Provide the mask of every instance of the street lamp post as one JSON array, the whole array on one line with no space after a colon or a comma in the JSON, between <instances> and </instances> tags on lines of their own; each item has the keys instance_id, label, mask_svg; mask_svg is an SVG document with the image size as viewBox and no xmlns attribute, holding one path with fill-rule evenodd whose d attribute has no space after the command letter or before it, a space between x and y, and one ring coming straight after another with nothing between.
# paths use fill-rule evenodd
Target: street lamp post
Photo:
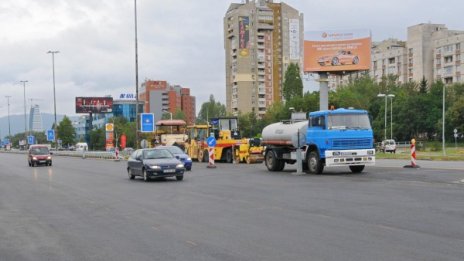
<instances>
[{"instance_id":1,"label":"street lamp post","mask_svg":"<svg viewBox=\"0 0 464 261\"><path fill-rule=\"evenodd\" d=\"M11 134L10 119L10 105L9 98L10 100L11 96L5 96L6 99L7 97L8 113L8 125L9 135L9 139L11 139Z\"/></svg>"},{"instance_id":2,"label":"street lamp post","mask_svg":"<svg viewBox=\"0 0 464 261\"><path fill-rule=\"evenodd\" d=\"M52 63L53 81L53 87L54 105L54 128L55 136L54 134L55 141L54 139L55 145L56 149L57 147L57 141L56 143L57 135L57 124L56 105L56 100L55 81L55 74L54 55L60 52L58 51L49 51L46 53L51 54L52 54Z\"/></svg>"},{"instance_id":3,"label":"street lamp post","mask_svg":"<svg viewBox=\"0 0 464 261\"><path fill-rule=\"evenodd\" d=\"M27 141L27 122L26 105L26 90L25 88L27 80L24 80L19 82L23 83L24 91L24 117L25 127L24 125L25 129L25 137Z\"/></svg>"},{"instance_id":4,"label":"street lamp post","mask_svg":"<svg viewBox=\"0 0 464 261\"><path fill-rule=\"evenodd\" d=\"M392 101L395 96L396 95L390 94L387 95L390 99L391 97L390 102L391 100L390 106L391 104L390 108L391 106L390 122L390 139L393 139L392 132L393 127L392 122L393 115L392 112L393 111L392 108L393 108L392 105Z\"/></svg>"},{"instance_id":5,"label":"street lamp post","mask_svg":"<svg viewBox=\"0 0 464 261\"><path fill-rule=\"evenodd\" d=\"M385 111L384 115L385 113L384 120L385 121L384 128L384 140L388 139L387 138L387 133L386 135L387 129L387 95L385 94L380 93L376 96L379 97L385 97L385 110L383 111Z\"/></svg>"},{"instance_id":6,"label":"street lamp post","mask_svg":"<svg viewBox=\"0 0 464 261\"><path fill-rule=\"evenodd\" d=\"M138 52L137 31L137 2L138 1L134 0L134 12L135 32L135 75L136 95L136 124L135 137L136 149L140 148L139 147L139 131L138 133L139 127L139 120L140 122L139 115L139 91L138 86L139 82L138 77Z\"/></svg>"},{"instance_id":7,"label":"street lamp post","mask_svg":"<svg viewBox=\"0 0 464 261\"><path fill-rule=\"evenodd\" d=\"M442 144L443 156L446 156L445 141L445 84L443 84L443 96L442 113Z\"/></svg>"}]
</instances>

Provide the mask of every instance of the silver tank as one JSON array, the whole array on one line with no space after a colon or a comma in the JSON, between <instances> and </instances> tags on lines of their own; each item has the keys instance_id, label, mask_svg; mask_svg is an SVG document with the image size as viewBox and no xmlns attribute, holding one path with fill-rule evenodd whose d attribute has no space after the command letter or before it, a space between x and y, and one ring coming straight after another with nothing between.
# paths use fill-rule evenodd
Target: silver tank
<instances>
[{"instance_id":1,"label":"silver tank","mask_svg":"<svg viewBox=\"0 0 464 261\"><path fill-rule=\"evenodd\" d=\"M300 121L302 122L290 123L286 123L280 122L271 124L265 127L262 132L262 143L265 145L290 145L294 147L302 147L306 142L306 133L308 121ZM298 145L298 132L299 134L299 146Z\"/></svg>"}]
</instances>

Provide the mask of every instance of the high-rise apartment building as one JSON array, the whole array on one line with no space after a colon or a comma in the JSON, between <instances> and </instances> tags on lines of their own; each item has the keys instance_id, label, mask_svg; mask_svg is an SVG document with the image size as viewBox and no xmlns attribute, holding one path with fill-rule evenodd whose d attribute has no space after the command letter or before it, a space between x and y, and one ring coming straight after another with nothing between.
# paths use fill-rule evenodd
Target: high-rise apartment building
<instances>
[{"instance_id":1,"label":"high-rise apartment building","mask_svg":"<svg viewBox=\"0 0 464 261\"><path fill-rule=\"evenodd\" d=\"M372 45L371 60L371 65L370 76L377 81L379 81L384 77L388 75L397 75L399 83L405 83L408 81L408 77L407 73L408 71L406 42L393 39L389 39L379 43L375 43Z\"/></svg>"},{"instance_id":2,"label":"high-rise apartment building","mask_svg":"<svg viewBox=\"0 0 464 261\"><path fill-rule=\"evenodd\" d=\"M285 72L290 63L296 63L302 69L303 53L303 15L293 8L284 3L275 3L271 0L248 0L243 3L232 3L229 8L224 18L224 36L226 79L226 103L227 111L235 115L239 113L255 112L258 117L262 117L265 113L268 106L277 101L282 100L282 88Z\"/></svg>"},{"instance_id":3,"label":"high-rise apartment building","mask_svg":"<svg viewBox=\"0 0 464 261\"><path fill-rule=\"evenodd\" d=\"M154 113L155 117L155 122L161 119L163 113L169 112L174 114L177 110L181 110L185 115L187 124L193 124L196 119L195 97L190 95L190 88L184 88L178 85L171 85L166 81L161 81L145 80L139 91L139 100L145 101L144 112L149 113Z\"/></svg>"},{"instance_id":4,"label":"high-rise apartment building","mask_svg":"<svg viewBox=\"0 0 464 261\"><path fill-rule=\"evenodd\" d=\"M36 104L31 107L29 117L29 123L30 131L35 132L42 132L44 131L42 122L42 118L39 105Z\"/></svg>"}]
</instances>

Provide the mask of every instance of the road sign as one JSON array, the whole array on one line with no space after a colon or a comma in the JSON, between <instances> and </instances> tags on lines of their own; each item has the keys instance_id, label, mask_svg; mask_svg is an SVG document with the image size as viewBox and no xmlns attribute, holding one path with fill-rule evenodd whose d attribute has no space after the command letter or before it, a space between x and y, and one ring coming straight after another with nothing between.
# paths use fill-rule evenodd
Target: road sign
<instances>
[{"instance_id":1,"label":"road sign","mask_svg":"<svg viewBox=\"0 0 464 261\"><path fill-rule=\"evenodd\" d=\"M142 113L141 116L141 132L154 132L154 114L152 113Z\"/></svg>"},{"instance_id":2,"label":"road sign","mask_svg":"<svg viewBox=\"0 0 464 261\"><path fill-rule=\"evenodd\" d=\"M112 123L107 123L106 122L105 127L106 132L113 132L114 128L114 124Z\"/></svg>"},{"instance_id":3,"label":"road sign","mask_svg":"<svg viewBox=\"0 0 464 261\"><path fill-rule=\"evenodd\" d=\"M55 131L52 129L48 130L47 131L47 141L54 141L55 139Z\"/></svg>"},{"instance_id":4,"label":"road sign","mask_svg":"<svg viewBox=\"0 0 464 261\"><path fill-rule=\"evenodd\" d=\"M458 131L455 127L454 132L455 133L459 132Z\"/></svg>"},{"instance_id":5,"label":"road sign","mask_svg":"<svg viewBox=\"0 0 464 261\"><path fill-rule=\"evenodd\" d=\"M215 147L216 145L216 138L215 140L214 136L211 136L207 138L207 141L208 147Z\"/></svg>"},{"instance_id":6,"label":"road sign","mask_svg":"<svg viewBox=\"0 0 464 261\"><path fill-rule=\"evenodd\" d=\"M28 144L35 144L35 137L32 135L31 135L27 137L27 140Z\"/></svg>"},{"instance_id":7,"label":"road sign","mask_svg":"<svg viewBox=\"0 0 464 261\"><path fill-rule=\"evenodd\" d=\"M217 118L214 118L210 119L210 124L213 125L218 125L219 121L219 119Z\"/></svg>"}]
</instances>

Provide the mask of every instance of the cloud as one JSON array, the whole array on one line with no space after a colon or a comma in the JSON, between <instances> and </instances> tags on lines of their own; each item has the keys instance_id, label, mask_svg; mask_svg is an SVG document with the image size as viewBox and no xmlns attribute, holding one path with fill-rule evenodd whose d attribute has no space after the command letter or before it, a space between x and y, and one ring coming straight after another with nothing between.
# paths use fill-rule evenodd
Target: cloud
<instances>
[{"instance_id":1,"label":"cloud","mask_svg":"<svg viewBox=\"0 0 464 261\"><path fill-rule=\"evenodd\" d=\"M2 66L0 72L0 88L4 95L0 97L0 116L7 115L5 95L12 95L10 110L12 114L23 114L23 89L20 80L29 80L26 86L27 108L31 97L40 105L42 112L53 113L52 57L47 50L59 50L55 57L57 112L70 115L74 114L74 100L76 96L96 96L135 92L135 65L134 0L86 0L72 1L50 0L1 0L0 5L0 54ZM218 101L225 103L225 53L223 39L223 18L232 0L206 0L198 1L176 0L168 1L138 0L138 33L139 83L146 79L161 80L191 88L191 94L197 97L197 109L213 94ZM320 0L310 1L293 0L285 2L304 13L306 30L366 28L371 30L375 41L391 37L405 39L407 27L419 23L429 22L446 24L450 29L462 29L460 11L464 5L461 1L451 0L446 3L413 0L405 1L394 0L386 2L358 1L347 2L343 0L324 1Z\"/></svg>"}]
</instances>

